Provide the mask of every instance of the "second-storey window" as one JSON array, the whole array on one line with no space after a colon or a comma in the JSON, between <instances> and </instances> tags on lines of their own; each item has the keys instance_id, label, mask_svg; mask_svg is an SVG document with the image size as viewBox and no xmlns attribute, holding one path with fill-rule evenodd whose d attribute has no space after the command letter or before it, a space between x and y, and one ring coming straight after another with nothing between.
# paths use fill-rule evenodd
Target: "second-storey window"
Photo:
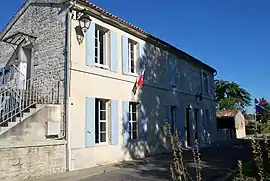
<instances>
[{"instance_id":1,"label":"second-storey window","mask_svg":"<svg viewBox=\"0 0 270 181\"><path fill-rule=\"evenodd\" d=\"M96 65L104 68L108 65L107 58L107 43L108 31L102 27L96 26L95 33L95 63Z\"/></svg>"},{"instance_id":2,"label":"second-storey window","mask_svg":"<svg viewBox=\"0 0 270 181\"><path fill-rule=\"evenodd\" d=\"M207 74L208 73L202 72L202 77L203 91L204 94L209 94L209 78Z\"/></svg>"},{"instance_id":3,"label":"second-storey window","mask_svg":"<svg viewBox=\"0 0 270 181\"><path fill-rule=\"evenodd\" d=\"M132 140L137 139L138 132L138 128L137 113L137 104L134 102L130 102L129 105L129 137L130 135L129 139Z\"/></svg>"},{"instance_id":4,"label":"second-storey window","mask_svg":"<svg viewBox=\"0 0 270 181\"><path fill-rule=\"evenodd\" d=\"M130 39L128 41L128 59L129 73L136 73L136 65L137 49L137 43L134 41Z\"/></svg>"},{"instance_id":5,"label":"second-storey window","mask_svg":"<svg viewBox=\"0 0 270 181\"><path fill-rule=\"evenodd\" d=\"M108 101L103 99L96 99L95 106L96 113L95 114L96 118L95 119L95 143L106 143L107 141L107 122L108 124L107 105Z\"/></svg>"}]
</instances>

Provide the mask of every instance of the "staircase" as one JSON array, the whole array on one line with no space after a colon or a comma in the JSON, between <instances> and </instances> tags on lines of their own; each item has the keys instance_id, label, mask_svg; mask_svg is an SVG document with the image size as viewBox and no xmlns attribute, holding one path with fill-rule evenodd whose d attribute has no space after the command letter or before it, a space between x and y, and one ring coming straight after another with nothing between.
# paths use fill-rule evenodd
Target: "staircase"
<instances>
[{"instance_id":1,"label":"staircase","mask_svg":"<svg viewBox=\"0 0 270 181\"><path fill-rule=\"evenodd\" d=\"M60 82L58 81L53 84L47 88L49 90L45 90L39 86L37 86L34 80L37 80L37 77L27 80L21 80L19 81L15 78L4 85L0 88L0 135L4 134L7 131L21 122L32 114L36 110L40 109L43 105L50 104L60 104L60 92L59 90L60 86Z\"/></svg>"}]
</instances>

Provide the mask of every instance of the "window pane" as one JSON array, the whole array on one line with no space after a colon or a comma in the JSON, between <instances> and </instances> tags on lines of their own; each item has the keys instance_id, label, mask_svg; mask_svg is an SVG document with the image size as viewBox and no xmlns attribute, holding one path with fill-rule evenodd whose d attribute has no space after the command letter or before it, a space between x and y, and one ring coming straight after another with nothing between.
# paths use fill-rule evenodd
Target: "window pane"
<instances>
[{"instance_id":1,"label":"window pane","mask_svg":"<svg viewBox=\"0 0 270 181\"><path fill-rule=\"evenodd\" d=\"M95 127L95 143L99 143L99 124L96 120Z\"/></svg>"},{"instance_id":2,"label":"window pane","mask_svg":"<svg viewBox=\"0 0 270 181\"><path fill-rule=\"evenodd\" d=\"M95 105L95 143L99 143L99 124L98 109L98 101L96 98Z\"/></svg>"},{"instance_id":3,"label":"window pane","mask_svg":"<svg viewBox=\"0 0 270 181\"><path fill-rule=\"evenodd\" d=\"M135 52L131 51L131 59L134 60L134 53Z\"/></svg>"},{"instance_id":4,"label":"window pane","mask_svg":"<svg viewBox=\"0 0 270 181\"><path fill-rule=\"evenodd\" d=\"M134 103L132 103L132 112L137 112L136 109L136 104Z\"/></svg>"},{"instance_id":5,"label":"window pane","mask_svg":"<svg viewBox=\"0 0 270 181\"><path fill-rule=\"evenodd\" d=\"M100 111L100 120L106 120L106 111Z\"/></svg>"},{"instance_id":6,"label":"window pane","mask_svg":"<svg viewBox=\"0 0 270 181\"><path fill-rule=\"evenodd\" d=\"M138 123L134 122L132 124L132 129L133 131L137 131L137 124Z\"/></svg>"},{"instance_id":7,"label":"window pane","mask_svg":"<svg viewBox=\"0 0 270 181\"><path fill-rule=\"evenodd\" d=\"M134 43L132 41L130 44L131 48L131 51L134 52Z\"/></svg>"},{"instance_id":8,"label":"window pane","mask_svg":"<svg viewBox=\"0 0 270 181\"><path fill-rule=\"evenodd\" d=\"M131 126L131 122L129 122L129 126L128 131L130 132L132 127Z\"/></svg>"},{"instance_id":9,"label":"window pane","mask_svg":"<svg viewBox=\"0 0 270 181\"><path fill-rule=\"evenodd\" d=\"M132 121L136 121L137 120L136 113L137 112L134 113L133 111L132 116Z\"/></svg>"},{"instance_id":10,"label":"window pane","mask_svg":"<svg viewBox=\"0 0 270 181\"><path fill-rule=\"evenodd\" d=\"M129 62L131 63L130 67L131 65L130 69L131 67L131 73L134 73L135 71L135 64L133 59Z\"/></svg>"},{"instance_id":11,"label":"window pane","mask_svg":"<svg viewBox=\"0 0 270 181\"><path fill-rule=\"evenodd\" d=\"M95 38L98 38L98 29L95 29Z\"/></svg>"},{"instance_id":12,"label":"window pane","mask_svg":"<svg viewBox=\"0 0 270 181\"><path fill-rule=\"evenodd\" d=\"M100 133L100 142L106 142L106 133Z\"/></svg>"},{"instance_id":13,"label":"window pane","mask_svg":"<svg viewBox=\"0 0 270 181\"><path fill-rule=\"evenodd\" d=\"M102 100L100 102L100 110L106 110L106 101Z\"/></svg>"},{"instance_id":14,"label":"window pane","mask_svg":"<svg viewBox=\"0 0 270 181\"><path fill-rule=\"evenodd\" d=\"M106 122L100 122L100 131L103 132L104 131L105 133L106 129Z\"/></svg>"},{"instance_id":15,"label":"window pane","mask_svg":"<svg viewBox=\"0 0 270 181\"><path fill-rule=\"evenodd\" d=\"M105 41L104 37L105 33L104 31L100 31L99 37L100 49L100 64L103 64L104 66L104 45Z\"/></svg>"},{"instance_id":16,"label":"window pane","mask_svg":"<svg viewBox=\"0 0 270 181\"><path fill-rule=\"evenodd\" d=\"M129 111L128 116L129 121L131 121L131 113Z\"/></svg>"},{"instance_id":17,"label":"window pane","mask_svg":"<svg viewBox=\"0 0 270 181\"><path fill-rule=\"evenodd\" d=\"M131 136L132 132L129 132L129 140L131 140L132 134Z\"/></svg>"},{"instance_id":18,"label":"window pane","mask_svg":"<svg viewBox=\"0 0 270 181\"><path fill-rule=\"evenodd\" d=\"M95 63L98 63L98 48L96 46L95 51Z\"/></svg>"},{"instance_id":19,"label":"window pane","mask_svg":"<svg viewBox=\"0 0 270 181\"><path fill-rule=\"evenodd\" d=\"M137 132L135 131L134 130L132 134L133 138L133 139L137 139Z\"/></svg>"}]
</instances>

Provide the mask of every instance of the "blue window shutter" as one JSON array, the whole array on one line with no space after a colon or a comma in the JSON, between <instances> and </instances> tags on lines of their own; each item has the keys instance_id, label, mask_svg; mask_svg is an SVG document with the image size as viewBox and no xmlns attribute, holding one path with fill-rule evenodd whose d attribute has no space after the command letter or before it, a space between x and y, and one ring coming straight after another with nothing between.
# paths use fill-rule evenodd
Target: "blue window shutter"
<instances>
[{"instance_id":1,"label":"blue window shutter","mask_svg":"<svg viewBox=\"0 0 270 181\"><path fill-rule=\"evenodd\" d=\"M173 78L172 76L172 82L173 86L176 86L176 80L177 74L176 76L177 73L176 68L177 70L176 64L176 60L174 59L170 60L172 61L172 66L173 72L172 70L173 76L172 74Z\"/></svg>"},{"instance_id":2,"label":"blue window shutter","mask_svg":"<svg viewBox=\"0 0 270 181\"><path fill-rule=\"evenodd\" d=\"M111 144L113 145L117 145L118 143L118 101L116 100L111 100Z\"/></svg>"},{"instance_id":3,"label":"blue window shutter","mask_svg":"<svg viewBox=\"0 0 270 181\"><path fill-rule=\"evenodd\" d=\"M122 70L123 74L128 74L128 39L127 37L123 35L122 38Z\"/></svg>"},{"instance_id":4,"label":"blue window shutter","mask_svg":"<svg viewBox=\"0 0 270 181\"><path fill-rule=\"evenodd\" d=\"M140 57L139 58L140 62L139 60L140 64L140 73L142 73L143 69L144 68L145 68L146 61L145 54L145 43L143 42L144 43L140 43L139 46L139 51Z\"/></svg>"},{"instance_id":5,"label":"blue window shutter","mask_svg":"<svg viewBox=\"0 0 270 181\"><path fill-rule=\"evenodd\" d=\"M93 98L87 97L85 103L85 126L86 130L85 131L85 143L86 147L90 147L95 145L95 98Z\"/></svg>"},{"instance_id":6,"label":"blue window shutter","mask_svg":"<svg viewBox=\"0 0 270 181\"><path fill-rule=\"evenodd\" d=\"M91 24L89 28L86 33L86 65L89 66L94 66L95 60L95 23L91 22Z\"/></svg>"},{"instance_id":7,"label":"blue window shutter","mask_svg":"<svg viewBox=\"0 0 270 181\"><path fill-rule=\"evenodd\" d=\"M202 91L201 89L202 93L204 93L204 87L203 74L203 70L201 70L201 87Z\"/></svg>"},{"instance_id":8,"label":"blue window shutter","mask_svg":"<svg viewBox=\"0 0 270 181\"><path fill-rule=\"evenodd\" d=\"M142 135L142 140L146 141L147 139L147 130L148 120L146 112L146 109L144 105L142 104L140 105L140 109L141 115L140 113L141 119L141 127L142 125L141 130L142 128L141 132L142 130L141 137Z\"/></svg>"},{"instance_id":9,"label":"blue window shutter","mask_svg":"<svg viewBox=\"0 0 270 181\"><path fill-rule=\"evenodd\" d=\"M173 71L171 66L171 62L168 58L167 63L168 69L167 73L168 75L168 82L171 87L172 84L172 71Z\"/></svg>"},{"instance_id":10,"label":"blue window shutter","mask_svg":"<svg viewBox=\"0 0 270 181\"><path fill-rule=\"evenodd\" d=\"M207 80L208 86L207 84L208 88L208 95L211 95L211 91L210 82L209 75L207 76Z\"/></svg>"},{"instance_id":11,"label":"blue window shutter","mask_svg":"<svg viewBox=\"0 0 270 181\"><path fill-rule=\"evenodd\" d=\"M116 72L118 71L118 39L117 32L113 31L109 32L112 34L110 34L111 50L111 71Z\"/></svg>"},{"instance_id":12,"label":"blue window shutter","mask_svg":"<svg viewBox=\"0 0 270 181\"><path fill-rule=\"evenodd\" d=\"M126 143L127 143L127 142L129 138L129 115L128 117L129 111L129 102L125 101L122 102L122 103L123 123L123 142Z\"/></svg>"}]
</instances>

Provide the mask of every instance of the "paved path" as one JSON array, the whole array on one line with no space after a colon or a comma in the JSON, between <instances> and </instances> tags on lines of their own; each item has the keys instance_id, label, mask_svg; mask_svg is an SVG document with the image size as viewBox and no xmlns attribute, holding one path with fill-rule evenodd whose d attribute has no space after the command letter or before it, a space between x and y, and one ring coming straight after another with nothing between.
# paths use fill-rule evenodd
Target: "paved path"
<instances>
[{"instance_id":1,"label":"paved path","mask_svg":"<svg viewBox=\"0 0 270 181\"><path fill-rule=\"evenodd\" d=\"M152 159L148 159L144 161L140 161L116 165L110 167L111 171L102 173L102 174L94 176L90 176L86 174L83 176L78 173L78 178L74 172L73 176L62 177L60 178L54 177L55 181L79 181L77 180L84 181L164 181L170 180L170 176L169 167L172 159L172 155L160 155ZM237 166L237 160L243 160L244 164L251 158L251 152L250 141L246 140L241 140L239 141L229 142L225 142L213 145L210 147L201 149L201 158L203 165L203 171L202 173L203 181L213 181L224 176L228 173L233 171ZM191 151L184 152L184 157L187 163L188 168L190 172L193 177L195 172Z\"/></svg>"}]
</instances>

